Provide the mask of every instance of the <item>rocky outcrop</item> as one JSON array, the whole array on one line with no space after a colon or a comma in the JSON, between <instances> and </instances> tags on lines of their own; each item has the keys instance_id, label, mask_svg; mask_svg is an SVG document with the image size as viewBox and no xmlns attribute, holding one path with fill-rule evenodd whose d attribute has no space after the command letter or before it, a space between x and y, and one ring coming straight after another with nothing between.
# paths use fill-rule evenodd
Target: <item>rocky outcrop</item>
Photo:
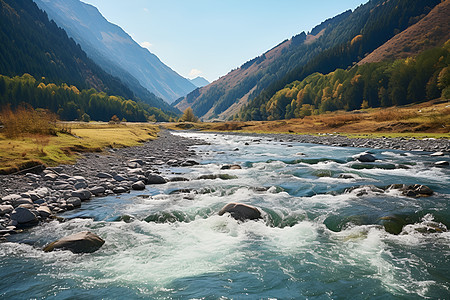
<instances>
[{"instance_id":1,"label":"rocky outcrop","mask_svg":"<svg viewBox=\"0 0 450 300\"><path fill-rule=\"evenodd\" d=\"M261 213L258 208L248 205L240 203L230 203L226 205L218 212L219 216L221 216L227 213L231 215L234 219L241 221L250 220L256 220L261 218Z\"/></svg>"},{"instance_id":2,"label":"rocky outcrop","mask_svg":"<svg viewBox=\"0 0 450 300\"><path fill-rule=\"evenodd\" d=\"M56 249L64 250L68 250L74 253L91 253L96 251L102 247L105 241L97 235L91 232L87 231L82 232L65 237L49 244L43 249L46 252L50 252Z\"/></svg>"}]
</instances>

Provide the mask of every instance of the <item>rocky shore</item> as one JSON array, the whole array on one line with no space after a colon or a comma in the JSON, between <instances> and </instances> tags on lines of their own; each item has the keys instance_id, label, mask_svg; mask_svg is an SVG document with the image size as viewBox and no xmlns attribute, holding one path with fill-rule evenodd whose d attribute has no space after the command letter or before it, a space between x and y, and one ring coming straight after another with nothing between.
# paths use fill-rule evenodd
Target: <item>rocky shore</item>
<instances>
[{"instance_id":1,"label":"rocky shore","mask_svg":"<svg viewBox=\"0 0 450 300\"><path fill-rule=\"evenodd\" d=\"M270 134L248 133L231 133L215 132L219 134L243 135L258 138L262 137L281 142L290 142L307 143L324 145L342 147L372 148L375 149L391 149L408 151L441 152L450 152L450 140L443 138L439 139L432 138L418 139L413 138L409 139L405 138L389 138L385 137L379 138L350 138L337 134L304 135L286 134Z\"/></svg>"},{"instance_id":2,"label":"rocky shore","mask_svg":"<svg viewBox=\"0 0 450 300\"><path fill-rule=\"evenodd\" d=\"M82 202L92 198L108 195L125 193L131 190L143 190L147 184L164 184L171 177L167 170L167 166L191 166L199 163L195 159L195 151L189 150L190 146L206 143L203 141L185 138L171 134L167 130L162 130L157 140L147 142L142 146L119 149L108 149L103 154L93 153L86 153L73 165L64 165L52 168L48 168L38 174L30 173L19 175L0 176L0 236L13 233L20 229L34 226L43 221L54 218L59 213L80 207ZM426 139L422 140L397 138L365 139L364 138L352 139L343 136L327 134L319 136L305 135L272 134L232 133L214 133L218 134L250 135L248 143L257 142L262 138L280 142L295 142L339 146L370 148L395 149L409 151L428 151L437 156L450 152L450 141L446 139ZM447 166L449 161L443 161L443 166Z\"/></svg>"},{"instance_id":3,"label":"rocky shore","mask_svg":"<svg viewBox=\"0 0 450 300\"><path fill-rule=\"evenodd\" d=\"M164 130L159 133L158 139L147 142L141 146L118 149L109 149L102 153L86 153L73 165L63 165L46 169L38 174L30 173L19 175L0 176L0 236L13 233L17 230L34 226L45 220L53 218L59 213L80 207L82 202L97 196L102 196L125 193L131 190L143 190L147 184L164 184L168 179L164 169L168 166L191 166L199 163L195 159L195 151L188 150L190 146L205 142L173 135Z\"/></svg>"}]
</instances>

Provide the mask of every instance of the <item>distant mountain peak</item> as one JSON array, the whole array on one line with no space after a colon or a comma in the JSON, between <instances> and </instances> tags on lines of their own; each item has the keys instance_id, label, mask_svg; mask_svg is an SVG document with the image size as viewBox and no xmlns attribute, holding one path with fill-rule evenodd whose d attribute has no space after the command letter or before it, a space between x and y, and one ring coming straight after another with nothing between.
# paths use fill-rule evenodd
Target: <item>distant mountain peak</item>
<instances>
[{"instance_id":1,"label":"distant mountain peak","mask_svg":"<svg viewBox=\"0 0 450 300\"><path fill-rule=\"evenodd\" d=\"M203 87L211 83L206 79L200 76L199 76L193 79L189 79L191 83L195 85L197 87Z\"/></svg>"}]
</instances>

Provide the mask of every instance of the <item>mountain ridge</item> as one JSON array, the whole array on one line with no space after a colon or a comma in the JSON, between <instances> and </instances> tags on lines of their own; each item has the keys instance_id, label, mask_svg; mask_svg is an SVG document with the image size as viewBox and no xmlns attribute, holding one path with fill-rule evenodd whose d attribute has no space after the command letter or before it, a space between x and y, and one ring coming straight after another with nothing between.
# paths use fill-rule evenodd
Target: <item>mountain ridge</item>
<instances>
[{"instance_id":1,"label":"mountain ridge","mask_svg":"<svg viewBox=\"0 0 450 300\"><path fill-rule=\"evenodd\" d=\"M135 88L139 85L170 103L174 100L185 95L196 88L189 80L181 76L163 63L158 57L136 42L119 26L111 23L93 6L77 0L34 0L57 24L65 29L72 38L77 41L93 60L100 64L107 72L118 77L129 85Z\"/></svg>"},{"instance_id":2,"label":"mountain ridge","mask_svg":"<svg viewBox=\"0 0 450 300\"><path fill-rule=\"evenodd\" d=\"M318 25L311 31L317 35L302 33L282 43L258 57L251 60L209 85L191 93L179 101L176 106L181 110L186 107L191 106L196 114L204 119L218 119L226 120L233 116L236 111L256 99L256 106L260 105L285 85L295 80L300 80L315 72L330 72L337 68L346 68L362 59L365 54L374 50L396 34L419 20L421 15L425 15L441 1L436 0L414 1L394 0L372 0L350 12L345 12Z\"/></svg>"}]
</instances>

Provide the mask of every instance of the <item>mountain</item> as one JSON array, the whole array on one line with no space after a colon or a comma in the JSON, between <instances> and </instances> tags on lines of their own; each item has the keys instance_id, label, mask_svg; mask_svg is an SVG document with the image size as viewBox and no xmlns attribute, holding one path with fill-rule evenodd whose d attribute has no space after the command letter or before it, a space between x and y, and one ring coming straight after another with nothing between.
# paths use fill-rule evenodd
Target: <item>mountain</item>
<instances>
[{"instance_id":1,"label":"mountain","mask_svg":"<svg viewBox=\"0 0 450 300\"><path fill-rule=\"evenodd\" d=\"M154 116L150 119L169 120L168 116L160 110L143 103L136 103L133 92L118 79L105 72L87 56L85 52L60 28L31 0L0 0L0 75L0 107L10 104L14 107L24 102L36 108L45 108L57 113L64 119L70 120L81 117L85 113L89 112L93 118L100 119L108 121L113 114L121 115L131 121L146 121L147 117Z\"/></svg>"},{"instance_id":2,"label":"mountain","mask_svg":"<svg viewBox=\"0 0 450 300\"><path fill-rule=\"evenodd\" d=\"M45 13L40 10L32 0L0 0L0 74L8 76L20 76L27 72L36 78L45 77L49 82L60 83L68 83L81 89L92 88L108 93L120 95L130 99L134 94L116 78L108 74L92 61L75 42L68 37L64 30L60 29L55 23L50 21Z\"/></svg>"},{"instance_id":3,"label":"mountain","mask_svg":"<svg viewBox=\"0 0 450 300\"><path fill-rule=\"evenodd\" d=\"M184 96L196 88L189 80L181 76L160 61L158 57L139 45L119 26L109 23L94 6L82 2L78 0L35 0L39 7L46 11L51 18L69 34L83 49L91 58L109 73L119 78L142 97L143 88L164 99L169 103L180 97Z\"/></svg>"},{"instance_id":4,"label":"mountain","mask_svg":"<svg viewBox=\"0 0 450 300\"><path fill-rule=\"evenodd\" d=\"M366 63L381 62L379 61L411 57L416 55L425 50L442 45L448 40L450 39L450 24L449 20L450 12L450 1L444 1L438 5L427 15L418 22L398 34L368 55L358 63L360 65Z\"/></svg>"},{"instance_id":5,"label":"mountain","mask_svg":"<svg viewBox=\"0 0 450 300\"><path fill-rule=\"evenodd\" d=\"M227 119L239 112L243 106L250 106L254 112L254 119L263 118L259 110L275 93L286 85L296 80L302 80L315 72L327 73L339 68L346 68L362 59L366 53L370 53L395 35L418 21L440 2L439 0L373 0L351 11L347 11L326 21L314 28L307 34L303 32L282 43L260 56L249 61L230 73L209 85L194 91L176 103L176 107L182 110L189 106L193 108L196 115L206 119L216 118Z\"/></svg>"},{"instance_id":6,"label":"mountain","mask_svg":"<svg viewBox=\"0 0 450 300\"><path fill-rule=\"evenodd\" d=\"M210 84L210 82L204 78L199 76L193 79L189 79L191 80L189 81L197 87L203 87L209 84Z\"/></svg>"}]
</instances>

